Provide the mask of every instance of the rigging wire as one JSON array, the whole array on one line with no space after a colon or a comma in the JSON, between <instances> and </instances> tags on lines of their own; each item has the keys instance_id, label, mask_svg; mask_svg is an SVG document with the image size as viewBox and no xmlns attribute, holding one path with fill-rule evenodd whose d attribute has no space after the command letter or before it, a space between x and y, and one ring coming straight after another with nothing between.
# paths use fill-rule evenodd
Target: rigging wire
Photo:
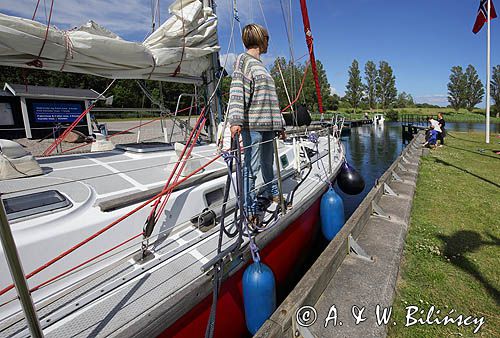
<instances>
[{"instance_id":1,"label":"rigging wire","mask_svg":"<svg viewBox=\"0 0 500 338\"><path fill-rule=\"evenodd\" d=\"M187 160L195 143L193 142L187 154L187 158L182 160L183 164L177 175L174 183L167 182L167 184L161 192L106 226L72 247L26 275L27 280L28 279L49 267L69 254L92 240L113 227L117 224L151 203L154 201L156 206L158 203L164 195L169 195L173 190L176 187L189 178L207 167L214 162L219 159L221 155L218 155L208 162L191 173L187 176L179 180L177 180L182 171ZM198 137L206 120L205 116L208 107L218 91L222 79L222 75L218 80L214 90L208 100L206 106L200 115L198 126L198 131L196 134L196 138ZM50 148L50 153L64 138L71 130L69 128L61 135L60 139L56 140ZM92 109L95 104L95 102L74 121L75 125L82 119L85 114ZM14 287L12 284L0 291L0 296ZM97 97L101 97L111 86L115 82L115 78L108 87ZM180 157L182 159L187 148L187 143ZM161 212L165 206L167 198L161 206ZM192 130L192 134L194 134L196 127ZM230 47L230 42L228 45L228 51ZM172 174L174 174L176 169L173 170ZM53 4L54 0L52 0L52 6ZM52 13L52 7L51 8L51 15Z\"/></svg>"},{"instance_id":2,"label":"rigging wire","mask_svg":"<svg viewBox=\"0 0 500 338\"><path fill-rule=\"evenodd\" d=\"M25 277L28 279L39 273L76 250L102 234L110 229L122 221L151 203L152 202L171 192L175 188L192 176L203 170L221 157L218 155L211 160L174 184L163 190L159 193L141 204L109 224L78 243L44 264L29 273ZM15 287L11 284L0 291L0 296Z\"/></svg>"},{"instance_id":3,"label":"rigging wire","mask_svg":"<svg viewBox=\"0 0 500 338\"><path fill-rule=\"evenodd\" d=\"M104 96L104 95L111 86L115 83L116 79L113 79L103 92L99 94L92 104L77 118L75 120L44 152L43 155L46 156L50 155L62 142L65 138L76 126L83 118L85 115L93 109L96 103L100 98Z\"/></svg>"},{"instance_id":4,"label":"rigging wire","mask_svg":"<svg viewBox=\"0 0 500 338\"><path fill-rule=\"evenodd\" d=\"M87 268L89 268L107 259L118 255L138 245L135 243L125 247L118 251L116 251L112 254L104 258L94 260L93 264L87 264L87 267L82 267L68 273L63 277L58 278L63 279L80 272ZM312 181L308 186L307 184L305 190L313 189L317 185L316 181ZM18 299L19 298L15 297L0 304L0 308ZM153 237L159 237L163 234L171 231L172 227L160 232ZM53 280L48 283L42 283L45 284L38 289L42 289L55 282L58 280ZM194 262L193 264L187 265L185 269L179 271L179 273L185 270L198 264L198 262ZM207 256L216 253L217 249L216 247L207 253ZM233 201L238 198L236 197L229 200L228 203ZM211 236L215 236L217 232L215 231ZM209 236L206 240L212 239ZM306 177L302 178L305 182ZM196 230L197 229L192 229L191 232ZM95 278L91 279L94 280Z\"/></svg>"},{"instance_id":5,"label":"rigging wire","mask_svg":"<svg viewBox=\"0 0 500 338\"><path fill-rule=\"evenodd\" d=\"M265 14L264 13L263 7L261 1L262 0L258 0L259 5L261 13L263 17L263 18L266 28L268 31L269 33L269 29Z\"/></svg>"},{"instance_id":6,"label":"rigging wire","mask_svg":"<svg viewBox=\"0 0 500 338\"><path fill-rule=\"evenodd\" d=\"M35 9L33 13L31 21L32 20L34 20L36 16L37 11L40 3L40 0L37 0L37 5L36 3Z\"/></svg>"},{"instance_id":7,"label":"rigging wire","mask_svg":"<svg viewBox=\"0 0 500 338\"><path fill-rule=\"evenodd\" d=\"M294 41L293 28L292 24L293 22L293 15L292 4L292 0L289 0L289 21L290 25L289 27L291 46L291 56L290 54L292 69L292 93L296 94L297 86L297 82L296 84L297 76L295 69Z\"/></svg>"},{"instance_id":8,"label":"rigging wire","mask_svg":"<svg viewBox=\"0 0 500 338\"><path fill-rule=\"evenodd\" d=\"M45 34L41 48L36 59L26 63L27 65L36 67L41 68L43 67L43 64L40 58L45 46L48 37L48 33L50 28L50 24L52 16L53 10L54 0L52 0L51 3L49 15L47 22L47 27L45 33ZM37 7L38 9L38 5L39 1L37 3ZM36 10L34 14L35 16L36 12Z\"/></svg>"},{"instance_id":9,"label":"rigging wire","mask_svg":"<svg viewBox=\"0 0 500 338\"><path fill-rule=\"evenodd\" d=\"M277 63L280 76L284 86L285 91L289 104L289 106L292 112L292 114L294 114L294 110L293 105L291 101L286 82L283 76L283 73L281 68L280 61L277 62ZM295 117L294 120L296 120Z\"/></svg>"}]
</instances>

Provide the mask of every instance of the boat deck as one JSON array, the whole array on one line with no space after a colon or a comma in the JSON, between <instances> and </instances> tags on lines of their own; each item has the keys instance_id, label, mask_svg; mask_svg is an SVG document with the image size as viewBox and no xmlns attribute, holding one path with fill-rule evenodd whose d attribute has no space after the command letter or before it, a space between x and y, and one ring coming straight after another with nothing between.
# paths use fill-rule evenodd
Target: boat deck
<instances>
[{"instance_id":1,"label":"boat deck","mask_svg":"<svg viewBox=\"0 0 500 338\"><path fill-rule=\"evenodd\" d=\"M56 296L48 297L37 302L38 315L46 337L79 337L112 336L132 333L134 323L152 321L158 309L169 309L172 319L179 315L175 306L186 290L197 284L210 285L210 277L200 269L216 255L219 229L218 225L207 231L200 231L196 225L190 222L184 222L160 234L152 241L151 250L155 254L139 264L131 252L125 257L106 269L68 287ZM95 191L97 204L131 193L145 191L163 183L169 172L165 164L170 158L165 154L158 155L130 154L118 150L108 154L70 155L67 162L49 158L39 160L42 167L49 168L48 178L73 181L77 178L80 184L90 184ZM327 185L328 174L324 171L327 161L322 166L314 162L312 171L295 194L294 205L303 207L314 202L311 198ZM0 322L0 336L5 337L22 337L30 336L23 316L20 312ZM293 176L294 170L290 168L281 172L284 176L283 189L285 195L289 194L298 183ZM292 208L272 230L279 233L300 214L299 208ZM227 166L222 160L206 170L215 172ZM343 156L332 157L334 172L340 167ZM214 147L197 148L196 154L214 152ZM234 239L223 236L223 248L234 243ZM197 297L204 298L211 290L205 287ZM230 214L226 219L226 224L230 226L234 222ZM316 158L327 158L324 149ZM227 178L222 176L214 180L224 182ZM138 253L140 246L136 242L134 252ZM122 188L113 192L109 186Z\"/></svg>"}]
</instances>

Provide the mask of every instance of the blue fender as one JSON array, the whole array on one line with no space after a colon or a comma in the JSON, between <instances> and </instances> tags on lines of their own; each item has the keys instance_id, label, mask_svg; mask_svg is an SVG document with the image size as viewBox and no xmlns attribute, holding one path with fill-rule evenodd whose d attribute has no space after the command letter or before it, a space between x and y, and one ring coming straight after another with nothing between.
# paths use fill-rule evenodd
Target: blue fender
<instances>
[{"instance_id":1,"label":"blue fender","mask_svg":"<svg viewBox=\"0 0 500 338\"><path fill-rule=\"evenodd\" d=\"M243 295L246 325L250 333L254 335L262 325L272 314L276 308L276 288L274 275L271 269L266 265L260 262L255 262L247 267L243 275Z\"/></svg>"},{"instance_id":2,"label":"blue fender","mask_svg":"<svg viewBox=\"0 0 500 338\"><path fill-rule=\"evenodd\" d=\"M331 241L340 230L345 223L344 208L343 202L342 198L338 195L332 187L330 187L327 192L326 191L322 197L320 206L321 226L323 234L327 240Z\"/></svg>"}]
</instances>

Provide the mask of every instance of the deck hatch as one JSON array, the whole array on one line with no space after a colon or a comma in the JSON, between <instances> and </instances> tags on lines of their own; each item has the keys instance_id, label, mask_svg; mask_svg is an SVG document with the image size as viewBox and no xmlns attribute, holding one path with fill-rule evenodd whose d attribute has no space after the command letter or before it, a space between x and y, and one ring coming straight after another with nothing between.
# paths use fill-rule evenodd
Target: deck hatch
<instances>
[{"instance_id":1,"label":"deck hatch","mask_svg":"<svg viewBox=\"0 0 500 338\"><path fill-rule=\"evenodd\" d=\"M73 204L63 195L55 190L49 190L25 195L8 198L3 199L8 219L11 220L41 213L70 207Z\"/></svg>"}]
</instances>

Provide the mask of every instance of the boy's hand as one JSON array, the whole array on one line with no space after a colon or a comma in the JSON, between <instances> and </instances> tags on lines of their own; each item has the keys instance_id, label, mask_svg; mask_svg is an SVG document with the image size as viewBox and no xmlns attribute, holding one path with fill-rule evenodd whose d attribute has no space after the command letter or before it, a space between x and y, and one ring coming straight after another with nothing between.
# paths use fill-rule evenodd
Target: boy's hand
<instances>
[{"instance_id":1,"label":"boy's hand","mask_svg":"<svg viewBox=\"0 0 500 338\"><path fill-rule=\"evenodd\" d=\"M231 132L231 136L234 137L236 133L241 133L241 126L235 125L236 126L231 126L230 130Z\"/></svg>"},{"instance_id":2,"label":"boy's hand","mask_svg":"<svg viewBox=\"0 0 500 338\"><path fill-rule=\"evenodd\" d=\"M279 139L280 138L282 140L286 140L287 137L286 134L285 130L282 130L280 133Z\"/></svg>"}]
</instances>

